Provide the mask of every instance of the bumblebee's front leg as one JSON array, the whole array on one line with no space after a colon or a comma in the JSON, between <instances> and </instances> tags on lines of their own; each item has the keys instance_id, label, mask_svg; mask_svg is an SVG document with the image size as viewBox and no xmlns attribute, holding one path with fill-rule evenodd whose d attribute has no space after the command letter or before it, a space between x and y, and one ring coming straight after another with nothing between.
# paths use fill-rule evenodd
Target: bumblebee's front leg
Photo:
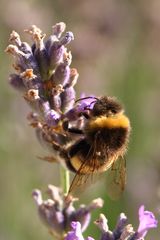
<instances>
[{"instance_id":1,"label":"bumblebee's front leg","mask_svg":"<svg viewBox=\"0 0 160 240\"><path fill-rule=\"evenodd\" d=\"M67 120L63 122L63 127L64 131L71 133L78 134L83 134L83 130L79 128L75 127L69 127L69 121Z\"/></svg>"}]
</instances>

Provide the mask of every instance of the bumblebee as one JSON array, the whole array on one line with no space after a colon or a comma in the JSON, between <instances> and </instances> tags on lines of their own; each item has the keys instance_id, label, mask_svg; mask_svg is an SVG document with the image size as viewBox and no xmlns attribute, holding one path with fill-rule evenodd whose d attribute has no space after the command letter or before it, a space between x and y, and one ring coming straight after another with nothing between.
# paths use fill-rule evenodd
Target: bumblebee
<instances>
[{"instance_id":1,"label":"bumblebee","mask_svg":"<svg viewBox=\"0 0 160 240\"><path fill-rule=\"evenodd\" d=\"M75 173L75 177L74 177L69 190L68 194L73 193L76 189L83 188L85 184L91 180L97 175L103 172L110 170L112 176L111 179L112 179L109 188L113 188L113 184L118 187L119 191L123 191L125 184L125 161L123 157L126 151L130 133L131 128L129 118L124 114L124 110L120 103L114 98L105 96L100 98L88 97L93 99L89 107L86 107L81 113L81 118L84 118L84 123L82 128L74 127L69 127L68 123L63 124L63 130L68 137L67 144L61 145L52 141L52 148L59 152L60 159L64 159L66 165L68 169ZM75 141L71 141L73 135L77 137ZM87 98L84 98L77 101L85 100Z\"/></svg>"}]
</instances>

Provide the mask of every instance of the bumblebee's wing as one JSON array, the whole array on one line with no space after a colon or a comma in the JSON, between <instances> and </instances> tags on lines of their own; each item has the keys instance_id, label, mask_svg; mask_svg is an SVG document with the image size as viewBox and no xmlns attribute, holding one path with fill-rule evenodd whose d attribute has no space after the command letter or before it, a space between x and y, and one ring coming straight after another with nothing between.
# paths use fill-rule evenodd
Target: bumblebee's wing
<instances>
[{"instance_id":1,"label":"bumblebee's wing","mask_svg":"<svg viewBox=\"0 0 160 240\"><path fill-rule=\"evenodd\" d=\"M72 181L68 192L68 195L76 195L78 194L87 188L92 184L96 182L100 175L100 173L93 171L93 173L87 174L88 173L84 174L79 174L81 173L77 172Z\"/></svg>"},{"instance_id":2,"label":"bumblebee's wing","mask_svg":"<svg viewBox=\"0 0 160 240\"><path fill-rule=\"evenodd\" d=\"M97 180L101 174L100 168L102 168L105 164L105 167L106 169L110 167L111 166L111 162L109 161L108 160L106 165L105 161L107 160L107 157L104 150L104 153L102 150L98 155L96 151L98 143L97 140L98 139L97 137L99 133L96 134L94 142L92 145L90 145L83 140L83 144L80 149L77 153L76 155L77 161L81 162L82 163L72 181L68 194L75 194L77 189L78 191L82 190ZM87 151L84 151L85 147L86 144L87 146Z\"/></svg>"},{"instance_id":3,"label":"bumblebee's wing","mask_svg":"<svg viewBox=\"0 0 160 240\"><path fill-rule=\"evenodd\" d=\"M93 145L86 144L88 145L86 154L80 154L84 151L81 149L78 151L77 152L77 159L78 157L81 163L82 163L73 179L69 189L68 194L73 194L77 191L75 190L83 190L83 188L90 184L94 181L96 173L98 173L98 165L97 167L98 160L97 160L95 151L97 142L97 138L96 137ZM83 145L81 146L84 150L86 143L82 139L84 146Z\"/></svg>"},{"instance_id":4,"label":"bumblebee's wing","mask_svg":"<svg viewBox=\"0 0 160 240\"><path fill-rule=\"evenodd\" d=\"M124 190L126 182L126 162L124 158L119 158L118 160L113 163L111 167L106 171L108 172L100 173L94 168L92 168L92 173L88 174L81 174L81 170L83 172L86 167L86 164L84 163L74 177L70 186L70 188L68 194L75 194L82 191L95 182L103 176L104 178L105 176L105 187L107 195L113 200L117 200L121 195Z\"/></svg>"},{"instance_id":5,"label":"bumblebee's wing","mask_svg":"<svg viewBox=\"0 0 160 240\"><path fill-rule=\"evenodd\" d=\"M125 158L120 157L120 158L113 163L111 167L107 172L106 185L107 189L107 193L110 197L110 198L114 200L118 199L124 190L126 182L126 162Z\"/></svg>"}]
</instances>

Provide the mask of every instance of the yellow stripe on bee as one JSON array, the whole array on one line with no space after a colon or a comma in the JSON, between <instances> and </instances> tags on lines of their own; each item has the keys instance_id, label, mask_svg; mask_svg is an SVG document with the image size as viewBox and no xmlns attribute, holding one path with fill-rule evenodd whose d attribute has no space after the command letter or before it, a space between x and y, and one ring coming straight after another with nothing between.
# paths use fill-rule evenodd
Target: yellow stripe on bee
<instances>
[{"instance_id":1,"label":"yellow stripe on bee","mask_svg":"<svg viewBox=\"0 0 160 240\"><path fill-rule=\"evenodd\" d=\"M122 114L118 114L120 115L110 116L109 117L103 116L99 117L94 119L89 122L89 128L111 128L109 129L114 128L126 128L130 127L130 123L128 118L124 115Z\"/></svg>"}]
</instances>

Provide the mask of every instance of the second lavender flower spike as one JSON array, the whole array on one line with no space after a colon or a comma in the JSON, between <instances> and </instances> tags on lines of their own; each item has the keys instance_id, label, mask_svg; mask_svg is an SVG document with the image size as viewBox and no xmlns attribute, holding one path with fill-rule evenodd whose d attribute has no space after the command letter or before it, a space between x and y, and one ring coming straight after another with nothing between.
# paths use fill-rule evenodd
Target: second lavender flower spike
<instances>
[{"instance_id":1,"label":"second lavender flower spike","mask_svg":"<svg viewBox=\"0 0 160 240\"><path fill-rule=\"evenodd\" d=\"M48 191L49 199L45 200L42 199L42 195L40 190L36 189L34 190L32 194L38 208L38 212L41 220L46 225L50 232L50 233L56 237L56 239L64 239L65 236L67 231L70 230L70 226L73 221L77 221L80 222L81 226L81 231L84 232L90 223L91 217L91 212L99 208L103 207L103 200L99 198L92 201L88 206L82 205L77 209L74 206L74 202L78 200L71 197L69 201L66 201L65 195L63 193L61 189L52 185L48 185Z\"/></svg>"}]
</instances>

